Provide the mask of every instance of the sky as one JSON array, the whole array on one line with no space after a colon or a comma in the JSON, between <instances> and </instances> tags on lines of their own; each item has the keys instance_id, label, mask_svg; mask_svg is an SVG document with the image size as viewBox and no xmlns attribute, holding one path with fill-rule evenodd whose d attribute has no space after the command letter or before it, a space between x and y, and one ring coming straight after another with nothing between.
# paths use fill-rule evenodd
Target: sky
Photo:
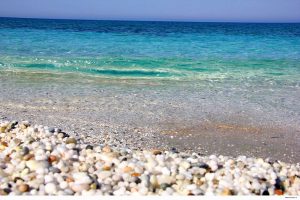
<instances>
[{"instance_id":1,"label":"sky","mask_svg":"<svg viewBox=\"0 0 300 200\"><path fill-rule=\"evenodd\" d=\"M212 22L300 22L300 0L0 0L0 17L7 17L43 18L66 19L93 19L116 20L139 20L162 21L189 21Z\"/></svg>"}]
</instances>

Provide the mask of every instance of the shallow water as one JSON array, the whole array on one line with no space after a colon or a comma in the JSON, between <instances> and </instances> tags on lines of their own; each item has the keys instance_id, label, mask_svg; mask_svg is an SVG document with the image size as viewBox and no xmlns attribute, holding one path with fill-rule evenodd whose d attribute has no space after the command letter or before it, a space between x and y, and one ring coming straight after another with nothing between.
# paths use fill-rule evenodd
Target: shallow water
<instances>
[{"instance_id":1,"label":"shallow water","mask_svg":"<svg viewBox=\"0 0 300 200\"><path fill-rule=\"evenodd\" d=\"M193 126L199 122L212 121L249 124L253 126L284 127L299 130L300 114L300 107L298 102L300 98L300 24L187 23L163 22L82 21L70 20L47 20L0 18L0 70L2 97L3 102L22 97L30 100L30 96L39 97L44 90L67 97L73 94L80 99L84 95L97 96L97 98L89 98L87 106L101 100L95 88L100 88L109 96L119 96L119 98L106 100L101 103L102 120L112 123L136 124L154 127L177 123ZM135 105L130 108L126 105Z\"/></svg>"}]
</instances>

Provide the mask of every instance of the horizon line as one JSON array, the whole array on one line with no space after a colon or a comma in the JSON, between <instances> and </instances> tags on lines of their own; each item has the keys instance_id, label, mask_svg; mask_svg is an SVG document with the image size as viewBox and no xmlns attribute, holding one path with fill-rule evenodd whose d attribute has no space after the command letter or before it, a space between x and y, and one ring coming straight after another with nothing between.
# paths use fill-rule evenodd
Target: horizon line
<instances>
[{"instance_id":1,"label":"horizon line","mask_svg":"<svg viewBox=\"0 0 300 200\"><path fill-rule=\"evenodd\" d=\"M300 21L290 22L279 22L273 21L275 22L261 21L218 21L212 20L212 21L184 20L180 20L174 19L175 20L167 19L169 20L144 19L140 19L142 20L136 19L93 19L65 18L58 18L38 17L23 17L5 16L0 16L0 18L8 18L23 19L27 19L46 20L65 20L84 21L114 21L140 22L169 22L188 23L250 23L271 24L299 24L300 22Z\"/></svg>"}]
</instances>

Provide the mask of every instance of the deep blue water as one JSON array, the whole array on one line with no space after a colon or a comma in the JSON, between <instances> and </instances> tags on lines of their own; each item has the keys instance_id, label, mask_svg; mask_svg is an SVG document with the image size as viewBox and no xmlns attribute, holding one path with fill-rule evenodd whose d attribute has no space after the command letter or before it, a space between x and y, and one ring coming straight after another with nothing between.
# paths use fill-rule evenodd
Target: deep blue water
<instances>
[{"instance_id":1,"label":"deep blue water","mask_svg":"<svg viewBox=\"0 0 300 200\"><path fill-rule=\"evenodd\" d=\"M149 79L187 80L193 81L216 78L218 79L233 78L239 83L246 77L260 77L257 81L262 81L267 77L297 81L300 73L300 24L210 23L160 22L99 21L66 20L17 19L13 18L0 18L0 70L7 70L33 72L54 72L58 73L71 72L98 76L106 78Z\"/></svg>"}]
</instances>

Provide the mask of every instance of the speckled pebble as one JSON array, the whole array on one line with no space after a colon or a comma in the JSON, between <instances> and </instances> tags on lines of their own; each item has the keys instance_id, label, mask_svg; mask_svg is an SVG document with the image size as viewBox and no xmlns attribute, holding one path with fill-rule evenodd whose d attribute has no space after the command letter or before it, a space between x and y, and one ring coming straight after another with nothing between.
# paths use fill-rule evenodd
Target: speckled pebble
<instances>
[{"instance_id":1,"label":"speckled pebble","mask_svg":"<svg viewBox=\"0 0 300 200\"><path fill-rule=\"evenodd\" d=\"M272 163L261 158L249 158L242 156L235 158L214 155L208 156L200 156L194 153L190 154L178 152L175 148L170 151L153 150L145 151L116 148L107 144L100 144L96 146L86 145L82 140L72 137L58 129L14 122L0 121L0 195L15 195L19 194L34 195L151 195L256 195L285 195L296 196L300 195L300 163L290 164L278 161Z\"/></svg>"}]
</instances>

